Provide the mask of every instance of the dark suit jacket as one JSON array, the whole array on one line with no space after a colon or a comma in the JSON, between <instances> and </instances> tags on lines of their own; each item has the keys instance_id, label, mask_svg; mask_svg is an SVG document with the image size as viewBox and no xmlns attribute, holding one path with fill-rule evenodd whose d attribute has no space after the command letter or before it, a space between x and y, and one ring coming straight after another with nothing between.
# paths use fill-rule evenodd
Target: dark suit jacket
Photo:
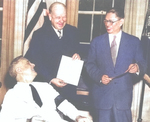
<instances>
[{"instance_id":1,"label":"dark suit jacket","mask_svg":"<svg viewBox=\"0 0 150 122\"><path fill-rule=\"evenodd\" d=\"M111 56L109 40L108 33L107 33L95 38L92 42L91 45L87 62L86 66L88 74L89 74L91 78L95 81L94 84L93 88L92 93L94 100L94 104L96 108L101 109L109 109L114 105L115 105L117 109L125 110L126 109L130 109L132 100L133 78L133 74L129 74L129 73L119 78L113 80L107 85L105 85L99 82L104 74L110 76L108 77L113 77L123 73L128 69L129 65L133 63L137 63L138 64L140 69L140 73L144 73L146 65L140 45L140 43L139 39L133 36L126 33L122 32L122 35L119 49L115 67L113 66L113 62Z\"/></svg>"},{"instance_id":2,"label":"dark suit jacket","mask_svg":"<svg viewBox=\"0 0 150 122\"><path fill-rule=\"evenodd\" d=\"M30 61L35 64L35 69L38 74L41 77L48 82L52 79L57 77L56 76L57 72L62 55L64 55L72 57L74 53L80 53L79 50L79 39L78 32L77 28L74 27L70 25L66 24L63 30L63 36L60 40L51 25L51 23L52 22L48 21L39 29L33 33L33 35L32 39L30 43L29 49L26 54L25 57Z\"/></svg>"}]
</instances>

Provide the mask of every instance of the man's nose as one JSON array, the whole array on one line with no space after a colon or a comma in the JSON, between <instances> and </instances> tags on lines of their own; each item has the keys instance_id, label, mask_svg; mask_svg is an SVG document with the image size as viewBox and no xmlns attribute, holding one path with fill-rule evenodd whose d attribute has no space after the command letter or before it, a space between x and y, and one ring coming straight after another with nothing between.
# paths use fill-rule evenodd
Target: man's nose
<instances>
[{"instance_id":1,"label":"man's nose","mask_svg":"<svg viewBox=\"0 0 150 122\"><path fill-rule=\"evenodd\" d=\"M34 67L36 65L34 63L30 63L30 65Z\"/></svg>"},{"instance_id":2,"label":"man's nose","mask_svg":"<svg viewBox=\"0 0 150 122\"><path fill-rule=\"evenodd\" d=\"M61 16L60 21L60 22L64 22L64 20Z\"/></svg>"}]
</instances>

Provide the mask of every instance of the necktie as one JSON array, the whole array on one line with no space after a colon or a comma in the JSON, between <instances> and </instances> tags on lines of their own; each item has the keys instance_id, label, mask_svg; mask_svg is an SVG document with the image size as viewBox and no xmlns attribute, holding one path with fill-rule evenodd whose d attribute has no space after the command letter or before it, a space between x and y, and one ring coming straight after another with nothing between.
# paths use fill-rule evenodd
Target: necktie
<instances>
[{"instance_id":1,"label":"necktie","mask_svg":"<svg viewBox=\"0 0 150 122\"><path fill-rule=\"evenodd\" d=\"M36 103L41 107L43 103L42 102L40 97L37 91L33 85L31 83L30 85L31 89L33 98Z\"/></svg>"},{"instance_id":2,"label":"necktie","mask_svg":"<svg viewBox=\"0 0 150 122\"><path fill-rule=\"evenodd\" d=\"M59 35L58 36L60 40L61 38L61 32L62 31L58 30Z\"/></svg>"},{"instance_id":3,"label":"necktie","mask_svg":"<svg viewBox=\"0 0 150 122\"><path fill-rule=\"evenodd\" d=\"M116 57L117 49L117 45L115 40L116 38L116 36L114 36L114 38L111 44L111 54L114 66L116 62Z\"/></svg>"}]
</instances>

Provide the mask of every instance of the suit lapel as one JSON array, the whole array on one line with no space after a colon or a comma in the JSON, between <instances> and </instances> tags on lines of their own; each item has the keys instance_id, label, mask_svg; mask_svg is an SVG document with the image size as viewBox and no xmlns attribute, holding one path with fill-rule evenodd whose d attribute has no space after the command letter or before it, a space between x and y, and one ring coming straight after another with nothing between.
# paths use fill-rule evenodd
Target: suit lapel
<instances>
[{"instance_id":1,"label":"suit lapel","mask_svg":"<svg viewBox=\"0 0 150 122\"><path fill-rule=\"evenodd\" d=\"M109 42L109 37L107 33L104 39L104 41L102 47L105 54L105 60L106 58L105 62L106 60L109 67L110 66L111 69L114 70L114 67L111 55L110 45Z\"/></svg>"},{"instance_id":2,"label":"suit lapel","mask_svg":"<svg viewBox=\"0 0 150 122\"><path fill-rule=\"evenodd\" d=\"M54 29L51 24L51 22L49 22L45 28L46 29L45 34L46 37L47 35L47 38L52 38L50 39L54 41L59 39Z\"/></svg>"},{"instance_id":3,"label":"suit lapel","mask_svg":"<svg viewBox=\"0 0 150 122\"><path fill-rule=\"evenodd\" d=\"M115 68L119 66L121 62L121 66L122 65L123 57L121 56L125 55L122 53L125 53L128 47L127 44L128 46L127 40L126 42L127 38L127 36L126 38L124 32L122 32L121 40L120 41L120 45L118 51L118 55L117 56Z\"/></svg>"}]
</instances>

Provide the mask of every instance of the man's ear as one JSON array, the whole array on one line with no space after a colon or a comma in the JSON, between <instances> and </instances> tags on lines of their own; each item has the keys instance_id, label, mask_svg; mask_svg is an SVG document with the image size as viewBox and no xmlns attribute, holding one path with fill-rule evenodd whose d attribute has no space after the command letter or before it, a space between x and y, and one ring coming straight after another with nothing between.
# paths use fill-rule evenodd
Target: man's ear
<instances>
[{"instance_id":1,"label":"man's ear","mask_svg":"<svg viewBox=\"0 0 150 122\"><path fill-rule=\"evenodd\" d=\"M19 67L17 67L16 70L17 73L22 73L22 69Z\"/></svg>"},{"instance_id":2,"label":"man's ear","mask_svg":"<svg viewBox=\"0 0 150 122\"><path fill-rule=\"evenodd\" d=\"M124 22L124 19L121 19L120 22L120 26L122 26Z\"/></svg>"},{"instance_id":3,"label":"man's ear","mask_svg":"<svg viewBox=\"0 0 150 122\"><path fill-rule=\"evenodd\" d=\"M44 16L48 16L49 15L49 11L47 9L43 9L43 14Z\"/></svg>"},{"instance_id":4,"label":"man's ear","mask_svg":"<svg viewBox=\"0 0 150 122\"><path fill-rule=\"evenodd\" d=\"M51 20L51 14L48 14L49 18L50 22Z\"/></svg>"}]
</instances>

